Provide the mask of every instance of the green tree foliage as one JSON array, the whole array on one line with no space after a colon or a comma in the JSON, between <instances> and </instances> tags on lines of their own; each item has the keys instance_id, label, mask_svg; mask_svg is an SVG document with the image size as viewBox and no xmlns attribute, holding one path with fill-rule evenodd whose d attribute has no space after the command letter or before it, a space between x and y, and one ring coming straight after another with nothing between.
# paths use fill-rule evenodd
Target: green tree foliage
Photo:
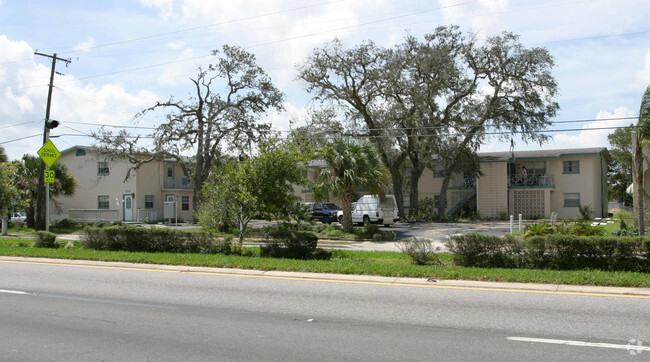
<instances>
[{"instance_id":1,"label":"green tree foliage","mask_svg":"<svg viewBox=\"0 0 650 362\"><path fill-rule=\"evenodd\" d=\"M17 180L16 182L20 190L20 194L19 198L22 204L25 208L27 218L26 222L29 227L34 227L35 223L35 204L37 197L38 182L41 160L39 157L25 154L23 157L16 174ZM56 197L73 195L77 186L77 181L73 175L69 173L67 167L60 163L55 162L49 169L55 171L55 182L50 185L50 197L55 206L58 207Z\"/></svg>"},{"instance_id":2,"label":"green tree foliage","mask_svg":"<svg viewBox=\"0 0 650 362\"><path fill-rule=\"evenodd\" d=\"M343 231L348 232L353 232L351 213L351 205L353 201L355 190L362 188L371 193L383 196L388 177L386 170L377 157L375 149L369 143L349 141L341 139L336 139L332 142L327 144L319 151L319 155L325 162L327 167L319 176L319 183L315 186L316 196L320 199L328 199L331 194L340 200L343 213Z\"/></svg>"},{"instance_id":3,"label":"green tree foliage","mask_svg":"<svg viewBox=\"0 0 650 362\"><path fill-rule=\"evenodd\" d=\"M9 211L13 211L13 208L16 204L19 192L17 187L15 184L15 176L18 165L12 162L0 162L0 217L3 221L2 235L6 235L7 231L6 228L6 219Z\"/></svg>"},{"instance_id":4,"label":"green tree foliage","mask_svg":"<svg viewBox=\"0 0 650 362\"><path fill-rule=\"evenodd\" d=\"M241 160L232 160L219 167L213 168L213 174L209 181L205 183L202 193L204 200L199 207L198 216L199 223L208 227L218 227L224 223L237 225L239 232L238 244L243 244L243 237L249 222L254 216L265 219L276 218L289 218L295 215L299 210L298 198L294 194L293 185L305 184L306 180L301 174L311 158L304 146L293 143L281 143L272 139L260 145L259 155Z\"/></svg>"},{"instance_id":5,"label":"green tree foliage","mask_svg":"<svg viewBox=\"0 0 650 362\"><path fill-rule=\"evenodd\" d=\"M645 210L644 203L645 191L643 187L643 175L644 155L643 148L648 145L648 141L650 141L650 86L648 86L642 98L639 114L639 118L636 129L634 133L633 150L633 154L635 194L635 209L637 217L637 224L639 236L644 236L645 221L644 218Z\"/></svg>"},{"instance_id":6,"label":"green tree foliage","mask_svg":"<svg viewBox=\"0 0 650 362\"><path fill-rule=\"evenodd\" d=\"M146 162L152 161L161 156L175 159L181 167L183 171L193 182L195 195L199 195L203 184L214 166L218 164L223 151L230 151L236 154L246 153L269 132L270 125L258 121L271 107L280 110L282 106L283 95L272 83L270 77L258 66L254 55L238 47L224 45L221 51L215 50L216 62L205 68L199 67L197 77L191 80L195 94L186 101L176 99L172 96L168 101L162 102L142 111L138 117L153 111L161 109L169 111L167 118L151 135L154 141L151 147L138 146L139 139L122 130L117 134L104 130L94 135L103 151L107 153L120 155L128 159L134 166L126 176L130 177L130 172Z\"/></svg>"},{"instance_id":7,"label":"green tree foliage","mask_svg":"<svg viewBox=\"0 0 650 362\"><path fill-rule=\"evenodd\" d=\"M8 158L5 151L4 147L0 146L0 162L7 162L8 160Z\"/></svg>"},{"instance_id":8,"label":"green tree foliage","mask_svg":"<svg viewBox=\"0 0 650 362\"><path fill-rule=\"evenodd\" d=\"M557 85L551 73L554 63L548 51L542 48L524 48L516 35L507 32L491 37L480 43L471 35L465 34L456 26L439 27L421 40L410 36L393 49L381 48L370 41L347 50L336 40L313 52L299 71L299 78L307 82L307 90L325 104L336 104L342 109L347 122L364 124L363 132L377 147L380 158L391 174L393 189L401 212L403 212L402 177L404 162L409 159L411 202L417 204L417 180L434 153L438 159L449 158L451 164L457 159L455 153L443 153L432 146L444 141L457 149L475 152L480 144L501 131L505 139L515 132L527 141L543 142L548 137L539 132L549 125L549 119L555 115L559 107L555 100L557 93ZM447 193L444 187L441 191L441 206ZM460 169L460 164L452 164L450 170Z\"/></svg>"},{"instance_id":9,"label":"green tree foliage","mask_svg":"<svg viewBox=\"0 0 650 362\"><path fill-rule=\"evenodd\" d=\"M632 125L627 128L620 128L616 130L607 137L611 147L609 151L613 161L609 165L608 171L609 199L614 200L623 199L626 206L632 206L628 203L627 188L633 183L632 170L633 166L632 133Z\"/></svg>"}]
</instances>

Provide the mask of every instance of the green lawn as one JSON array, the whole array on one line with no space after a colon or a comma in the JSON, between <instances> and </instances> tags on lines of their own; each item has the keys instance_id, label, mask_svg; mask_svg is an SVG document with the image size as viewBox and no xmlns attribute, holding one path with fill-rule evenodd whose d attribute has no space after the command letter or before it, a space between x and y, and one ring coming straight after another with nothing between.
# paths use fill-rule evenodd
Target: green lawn
<instances>
[{"instance_id":1,"label":"green lawn","mask_svg":"<svg viewBox=\"0 0 650 362\"><path fill-rule=\"evenodd\" d=\"M485 268L468 268L453 266L451 254L440 254L441 266L420 266L412 264L409 257L402 253L394 252L386 252L334 250L332 259L327 261L259 258L259 248L251 248L255 256L249 257L218 254L214 255L198 254L144 253L115 252L79 249L79 243L69 243L69 249L51 249L31 247L32 240L10 239L0 239L0 255L9 256L36 257L106 261L114 261L140 263L268 270L368 275L446 279L559 284L638 287L650 287L650 274L627 272L609 272L589 270L569 271Z\"/></svg>"}]
</instances>

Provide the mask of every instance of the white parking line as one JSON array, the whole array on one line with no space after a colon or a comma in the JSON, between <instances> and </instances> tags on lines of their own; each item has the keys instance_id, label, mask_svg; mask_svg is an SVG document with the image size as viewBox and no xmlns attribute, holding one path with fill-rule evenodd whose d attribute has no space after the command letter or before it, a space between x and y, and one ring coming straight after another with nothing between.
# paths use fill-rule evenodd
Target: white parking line
<instances>
[{"instance_id":1,"label":"white parking line","mask_svg":"<svg viewBox=\"0 0 650 362\"><path fill-rule=\"evenodd\" d=\"M508 340L523 342L554 344L588 347L606 348L615 349L622 349L630 351L650 351L650 346L645 346L633 344L625 344L627 345L619 344L601 343L578 341L567 340L547 339L538 338L518 337L507 337Z\"/></svg>"}]
</instances>

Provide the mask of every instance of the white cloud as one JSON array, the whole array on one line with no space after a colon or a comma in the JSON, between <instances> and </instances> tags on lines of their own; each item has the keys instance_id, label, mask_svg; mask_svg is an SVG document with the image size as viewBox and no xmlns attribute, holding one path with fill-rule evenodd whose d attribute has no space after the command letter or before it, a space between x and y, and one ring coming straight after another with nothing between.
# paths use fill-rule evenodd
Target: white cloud
<instances>
[{"instance_id":1,"label":"white cloud","mask_svg":"<svg viewBox=\"0 0 650 362\"><path fill-rule=\"evenodd\" d=\"M644 62L644 68L641 70L635 73L635 87L639 87L644 90L650 83L650 50L648 50L645 55Z\"/></svg>"},{"instance_id":2,"label":"white cloud","mask_svg":"<svg viewBox=\"0 0 650 362\"><path fill-rule=\"evenodd\" d=\"M607 136L615 131L615 127L624 127L636 122L636 119L617 119L620 118L626 118L633 117L637 114L632 110L623 106L617 108L612 112L603 110L598 113L596 117L596 121L585 124L582 128L583 130L578 132L564 133L554 135L552 140L549 144L556 148L575 148L594 147L609 146ZM575 128L568 124L562 124L561 128Z\"/></svg>"},{"instance_id":3,"label":"white cloud","mask_svg":"<svg viewBox=\"0 0 650 362\"><path fill-rule=\"evenodd\" d=\"M42 139L43 121L45 117L50 69L49 62L36 57L27 43L10 41L6 36L0 36L0 48L4 49L0 56L0 63L7 65L0 68L0 124L3 128L0 135L0 141L10 159L19 159L25 153L36 154L41 145ZM50 118L58 120L61 124L51 132L55 145L61 150L77 144L88 145L94 143L91 139L79 136L97 129L97 126L83 125L78 123L97 123L106 125L131 124L134 114L142 109L155 103L158 97L150 91L128 91L119 85L111 83L99 86L77 79L72 75L61 76L56 74L54 81L55 87L53 92Z\"/></svg>"},{"instance_id":4,"label":"white cloud","mask_svg":"<svg viewBox=\"0 0 650 362\"><path fill-rule=\"evenodd\" d=\"M171 42L167 43L167 46L171 49L176 50L180 50L184 48L185 44L185 42L183 41L178 41L176 42Z\"/></svg>"},{"instance_id":5,"label":"white cloud","mask_svg":"<svg viewBox=\"0 0 650 362\"><path fill-rule=\"evenodd\" d=\"M90 37L88 37L85 41L81 43L74 47L75 52L76 51L84 51L84 52L88 51L96 45L96 40Z\"/></svg>"}]
</instances>

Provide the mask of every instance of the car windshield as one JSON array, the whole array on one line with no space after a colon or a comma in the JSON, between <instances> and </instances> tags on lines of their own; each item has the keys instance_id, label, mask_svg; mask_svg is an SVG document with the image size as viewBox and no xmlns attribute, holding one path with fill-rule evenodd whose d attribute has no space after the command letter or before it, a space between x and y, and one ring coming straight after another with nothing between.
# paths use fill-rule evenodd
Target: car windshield
<instances>
[{"instance_id":1,"label":"car windshield","mask_svg":"<svg viewBox=\"0 0 650 362\"><path fill-rule=\"evenodd\" d=\"M323 209L338 210L342 209L341 208L335 204L333 203L323 203Z\"/></svg>"}]
</instances>

